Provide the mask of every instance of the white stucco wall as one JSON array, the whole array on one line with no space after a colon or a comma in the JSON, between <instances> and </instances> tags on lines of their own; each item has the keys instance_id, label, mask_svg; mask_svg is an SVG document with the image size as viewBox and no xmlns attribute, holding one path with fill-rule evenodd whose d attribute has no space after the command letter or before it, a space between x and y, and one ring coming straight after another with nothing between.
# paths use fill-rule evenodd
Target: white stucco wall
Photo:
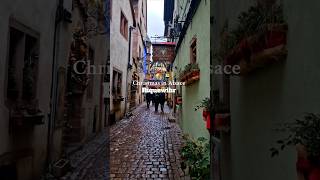
<instances>
[{"instance_id":1,"label":"white stucco wall","mask_svg":"<svg viewBox=\"0 0 320 180\"><path fill-rule=\"evenodd\" d=\"M128 28L133 25L133 18L130 5L129 0L117 0L112 2L112 17L110 27L110 79L111 81L110 88L112 88L113 71L114 67L122 72L122 86L121 93L124 98L126 95L126 88L127 73L128 55L129 41L124 38L120 32L120 23L121 11L123 12L128 21ZM117 115L117 119L123 115L125 107L125 100L121 102L121 113ZM112 98L113 100L113 95L111 92L110 99L110 107L111 113L114 108ZM130 83L129 80L127 83ZM128 32L129 34L129 29Z\"/></svg>"},{"instance_id":2,"label":"white stucco wall","mask_svg":"<svg viewBox=\"0 0 320 180\"><path fill-rule=\"evenodd\" d=\"M222 140L223 146L231 148L230 154L225 154L228 150L222 149L223 180L280 180L284 179L297 180L296 165L296 153L294 148L290 148L280 153L279 157L272 158L269 150L282 135L274 131L278 123L292 121L296 118L301 117L304 112L319 112L320 98L319 92L320 90L318 83L320 79L319 70L320 64L319 59L320 53L318 43L320 39L319 31L320 25L318 18L319 1L304 2L296 0L284 0L284 14L289 26L287 47L288 51L288 58L283 62L267 66L250 75L243 77L231 77L231 90L231 134L223 136ZM237 23L237 19L238 14L246 9L255 2L251 0L239 1L226 0L215 4L213 11L216 22L213 26L218 36L225 19L229 19L231 27ZM215 41L220 42L218 38Z\"/></svg>"},{"instance_id":3,"label":"white stucco wall","mask_svg":"<svg viewBox=\"0 0 320 180\"><path fill-rule=\"evenodd\" d=\"M28 1L27 3L24 1L20 1L2 0L0 3L0 22L1 20L0 31L1 34L0 39L1 43L0 44L0 156L8 152L12 151L14 146L19 150L26 148L33 148L33 158L28 160L26 166L33 167L33 173L37 179L38 178L42 169L43 171L45 167L46 148L47 142L48 117L50 98L51 76L51 71L53 40L55 10L57 5L57 0L50 1L36 0ZM44 125L39 125L34 127L33 131L12 129L14 130L9 134L9 114L8 109L5 104L6 94L7 61L8 57L9 23L9 18L10 16L27 26L40 33L40 49L39 66L37 88L37 98L39 101L39 109L44 113ZM28 173L23 176L18 178L24 179L28 179L31 174Z\"/></svg>"}]
</instances>

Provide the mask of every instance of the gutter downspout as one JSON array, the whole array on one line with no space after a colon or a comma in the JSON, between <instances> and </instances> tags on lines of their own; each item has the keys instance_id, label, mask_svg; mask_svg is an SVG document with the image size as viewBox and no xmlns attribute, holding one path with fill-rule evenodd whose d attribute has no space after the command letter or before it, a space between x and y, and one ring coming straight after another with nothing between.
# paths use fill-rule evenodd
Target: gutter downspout
<instances>
[{"instance_id":1,"label":"gutter downspout","mask_svg":"<svg viewBox=\"0 0 320 180\"><path fill-rule=\"evenodd\" d=\"M130 65L131 57L131 42L132 30L135 28L131 26L129 28L129 38L128 53L128 58L127 69L126 78L126 82L125 87L126 85L126 90L125 95L126 93L125 100L125 109L124 114L126 117L127 110L128 94L128 79L129 69L131 69L131 63Z\"/></svg>"},{"instance_id":2,"label":"gutter downspout","mask_svg":"<svg viewBox=\"0 0 320 180\"><path fill-rule=\"evenodd\" d=\"M54 121L55 117L55 102L56 104L55 97L55 90L56 80L55 76L56 72L56 49L57 33L58 25L61 19L59 16L60 16L60 12L63 7L63 1L61 0L59 0L58 5L56 10L55 19L53 42L52 67L51 71L52 73L51 77L52 79L51 83L50 98L50 113L48 116L48 125L47 144L47 149L46 162L46 166L50 172L51 153L52 139L52 122Z\"/></svg>"},{"instance_id":3,"label":"gutter downspout","mask_svg":"<svg viewBox=\"0 0 320 180\"><path fill-rule=\"evenodd\" d=\"M49 170L50 170L51 155L52 153L51 149L53 136L52 138L52 136L55 117L56 113L57 95L57 83L58 85L57 74L56 52L57 38L57 31L60 23L64 21L71 23L71 14L67 12L64 8L64 0L58 0L57 10L56 8L54 23L55 21L54 29L52 59L51 77L52 79L51 83L50 98L50 112L48 115L48 124L47 145L47 151L46 164Z\"/></svg>"}]
</instances>

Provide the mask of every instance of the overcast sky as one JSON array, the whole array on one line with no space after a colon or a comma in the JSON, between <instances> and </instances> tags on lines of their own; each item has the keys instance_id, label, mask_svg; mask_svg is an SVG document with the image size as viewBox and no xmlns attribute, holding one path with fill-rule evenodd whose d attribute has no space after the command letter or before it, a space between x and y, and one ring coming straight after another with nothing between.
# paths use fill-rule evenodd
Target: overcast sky
<instances>
[{"instance_id":1,"label":"overcast sky","mask_svg":"<svg viewBox=\"0 0 320 180\"><path fill-rule=\"evenodd\" d=\"M161 36L163 36L164 32L163 12L164 10L164 0L147 0L148 15L148 34L152 42L155 40L150 37L152 37L156 35ZM158 39L157 41L159 41Z\"/></svg>"}]
</instances>

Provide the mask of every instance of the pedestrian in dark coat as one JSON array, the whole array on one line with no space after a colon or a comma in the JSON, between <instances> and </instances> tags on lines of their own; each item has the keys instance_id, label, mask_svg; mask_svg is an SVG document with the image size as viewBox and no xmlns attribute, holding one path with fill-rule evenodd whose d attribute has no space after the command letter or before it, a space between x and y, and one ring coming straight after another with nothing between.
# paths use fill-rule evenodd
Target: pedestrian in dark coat
<instances>
[{"instance_id":1,"label":"pedestrian in dark coat","mask_svg":"<svg viewBox=\"0 0 320 180\"><path fill-rule=\"evenodd\" d=\"M163 114L164 111L164 106L166 99L166 94L164 93L160 93L159 96L159 102L161 106L161 110Z\"/></svg>"},{"instance_id":2,"label":"pedestrian in dark coat","mask_svg":"<svg viewBox=\"0 0 320 180\"><path fill-rule=\"evenodd\" d=\"M150 93L146 93L147 109L148 108L149 108L151 100L152 102L152 98L153 94Z\"/></svg>"},{"instance_id":3,"label":"pedestrian in dark coat","mask_svg":"<svg viewBox=\"0 0 320 180\"><path fill-rule=\"evenodd\" d=\"M160 101L160 97L159 93L155 93L154 96L153 101L155 105L155 112L158 112L158 108Z\"/></svg>"}]
</instances>

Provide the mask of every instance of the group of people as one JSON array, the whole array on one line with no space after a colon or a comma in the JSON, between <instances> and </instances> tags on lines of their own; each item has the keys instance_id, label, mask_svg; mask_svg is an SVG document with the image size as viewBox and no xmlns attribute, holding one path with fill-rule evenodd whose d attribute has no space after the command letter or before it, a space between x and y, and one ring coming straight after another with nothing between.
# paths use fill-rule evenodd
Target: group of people
<instances>
[{"instance_id":1,"label":"group of people","mask_svg":"<svg viewBox=\"0 0 320 180\"><path fill-rule=\"evenodd\" d=\"M155 107L155 112L158 112L158 107L160 103L161 111L164 112L164 106L166 99L166 94L164 93L146 93L147 108L149 108L150 107L150 103L153 103Z\"/></svg>"}]
</instances>

